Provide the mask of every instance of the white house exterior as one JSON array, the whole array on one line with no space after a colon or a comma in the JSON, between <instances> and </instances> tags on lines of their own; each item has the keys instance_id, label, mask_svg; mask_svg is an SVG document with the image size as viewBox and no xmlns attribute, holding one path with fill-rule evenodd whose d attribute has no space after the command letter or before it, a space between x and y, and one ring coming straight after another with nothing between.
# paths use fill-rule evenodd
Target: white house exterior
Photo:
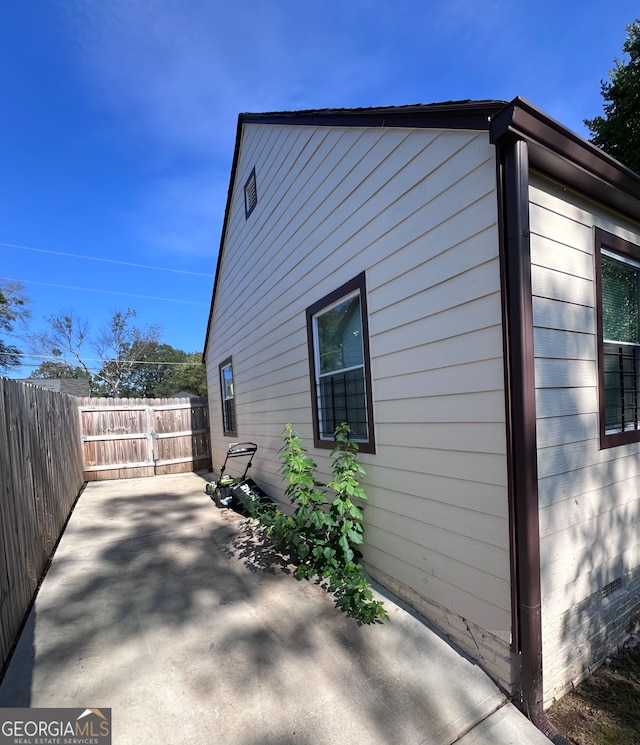
<instances>
[{"instance_id":1,"label":"white house exterior","mask_svg":"<svg viewBox=\"0 0 640 745\"><path fill-rule=\"evenodd\" d=\"M598 399L598 338L595 275L595 226L640 246L640 224L536 174L530 185L531 249L537 428L537 449L545 693L548 698L557 696L622 639L628 625L638 618L640 607L640 457L639 442L603 448L600 441Z\"/></svg>"},{"instance_id":2,"label":"white house exterior","mask_svg":"<svg viewBox=\"0 0 640 745\"><path fill-rule=\"evenodd\" d=\"M291 423L326 476L332 426L347 417L359 436L366 474L365 559L369 573L428 618L478 661L537 720L544 721L543 710L619 642L640 609L640 459L639 406L631 413L632 391L615 394L617 349L625 371L637 356L633 338L610 339L612 322L599 309L632 286L640 256L640 178L521 99L509 103L488 101L391 108L240 115L235 152L204 355L208 374L214 462L222 462L229 442L250 440L260 445L251 474L273 498L283 499L278 456L284 425Z\"/></svg>"}]
</instances>

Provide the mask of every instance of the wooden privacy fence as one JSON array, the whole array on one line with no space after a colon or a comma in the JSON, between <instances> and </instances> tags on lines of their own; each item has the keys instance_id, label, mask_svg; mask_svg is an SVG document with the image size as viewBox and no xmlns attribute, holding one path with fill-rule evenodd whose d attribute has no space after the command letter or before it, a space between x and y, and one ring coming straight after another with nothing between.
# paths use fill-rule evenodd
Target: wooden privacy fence
<instances>
[{"instance_id":1,"label":"wooden privacy fence","mask_svg":"<svg viewBox=\"0 0 640 745\"><path fill-rule=\"evenodd\" d=\"M78 403L81 418L84 478L88 481L151 476L207 469L211 466L209 435L208 406L205 399L183 398L163 399L79 398Z\"/></svg>"},{"instance_id":2,"label":"wooden privacy fence","mask_svg":"<svg viewBox=\"0 0 640 745\"><path fill-rule=\"evenodd\" d=\"M2 665L7 658L43 572L83 483L79 425L76 398L16 381L0 378L0 649Z\"/></svg>"}]
</instances>

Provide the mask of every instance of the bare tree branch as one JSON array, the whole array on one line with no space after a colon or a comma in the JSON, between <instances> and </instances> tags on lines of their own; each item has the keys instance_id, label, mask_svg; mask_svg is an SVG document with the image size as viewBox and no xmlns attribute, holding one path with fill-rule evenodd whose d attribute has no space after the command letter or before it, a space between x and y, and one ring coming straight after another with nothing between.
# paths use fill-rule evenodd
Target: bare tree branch
<instances>
[{"instance_id":1,"label":"bare tree branch","mask_svg":"<svg viewBox=\"0 0 640 745\"><path fill-rule=\"evenodd\" d=\"M66 310L45 318L49 328L29 337L32 348L39 353L44 353L78 366L91 376L92 386L98 391L110 396L118 396L126 379L135 369L137 360L141 359L149 348L158 343L161 331L160 326L154 325L140 328L132 325L131 320L136 317L136 311L129 309L125 312L113 309L106 324L96 337L92 337L88 321L79 317L73 310ZM95 354L100 363L98 372L92 360Z\"/></svg>"}]
</instances>

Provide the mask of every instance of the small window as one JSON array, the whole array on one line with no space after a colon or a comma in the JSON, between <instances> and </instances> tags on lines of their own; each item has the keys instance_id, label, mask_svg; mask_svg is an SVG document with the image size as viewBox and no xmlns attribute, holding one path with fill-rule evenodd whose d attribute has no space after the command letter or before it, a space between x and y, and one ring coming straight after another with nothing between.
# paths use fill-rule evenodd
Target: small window
<instances>
[{"instance_id":1,"label":"small window","mask_svg":"<svg viewBox=\"0 0 640 745\"><path fill-rule=\"evenodd\" d=\"M598 323L599 395L600 432L601 447L608 447L640 441L640 247L597 228L596 233L596 280Z\"/></svg>"},{"instance_id":2,"label":"small window","mask_svg":"<svg viewBox=\"0 0 640 745\"><path fill-rule=\"evenodd\" d=\"M334 444L334 433L337 426L344 422L348 423L352 432L352 439L357 442L362 452L375 452L367 315L366 304L365 275L362 274L307 309L307 326L311 380L315 446L322 448L332 448Z\"/></svg>"},{"instance_id":3,"label":"small window","mask_svg":"<svg viewBox=\"0 0 640 745\"><path fill-rule=\"evenodd\" d=\"M221 393L223 432L228 435L237 436L235 405L235 398L232 363L232 357L222 362L219 368L220 373Z\"/></svg>"},{"instance_id":4,"label":"small window","mask_svg":"<svg viewBox=\"0 0 640 745\"><path fill-rule=\"evenodd\" d=\"M255 168L254 166L244 188L245 206L245 216L248 218L257 204L258 199L257 194L257 189Z\"/></svg>"}]
</instances>

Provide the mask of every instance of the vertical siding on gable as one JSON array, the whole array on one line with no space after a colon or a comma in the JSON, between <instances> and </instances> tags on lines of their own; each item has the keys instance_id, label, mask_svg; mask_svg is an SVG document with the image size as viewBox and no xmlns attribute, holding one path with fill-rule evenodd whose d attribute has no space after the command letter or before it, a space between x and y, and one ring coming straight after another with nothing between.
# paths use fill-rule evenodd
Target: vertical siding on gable
<instances>
[{"instance_id":1,"label":"vertical siding on gable","mask_svg":"<svg viewBox=\"0 0 640 745\"><path fill-rule=\"evenodd\" d=\"M494 149L485 133L397 129L247 125L244 130L207 353L213 432L214 463L221 462L228 443L215 419L220 409L217 364L232 354L239 440L255 440L259 446L252 473L269 494L279 498L283 492L277 453L284 425L292 423L326 476L329 456L313 449L305 318L305 308L360 272L366 271L377 454L360 456L367 471L364 487L367 493L365 558L372 573L441 627L495 675L507 689L511 684L510 638L511 625L504 386ZM255 165L259 203L247 221L244 216L243 185Z\"/></svg>"},{"instance_id":2,"label":"vertical siding on gable","mask_svg":"<svg viewBox=\"0 0 640 745\"><path fill-rule=\"evenodd\" d=\"M532 277L535 337L537 414L544 674L544 697L547 705L581 677L621 640L640 587L640 458L640 443L600 451L599 442L593 227L597 226L635 242L640 242L640 225L632 225L551 182L533 176L530 189ZM623 581L622 589L602 598L602 589L619 576Z\"/></svg>"}]
</instances>

